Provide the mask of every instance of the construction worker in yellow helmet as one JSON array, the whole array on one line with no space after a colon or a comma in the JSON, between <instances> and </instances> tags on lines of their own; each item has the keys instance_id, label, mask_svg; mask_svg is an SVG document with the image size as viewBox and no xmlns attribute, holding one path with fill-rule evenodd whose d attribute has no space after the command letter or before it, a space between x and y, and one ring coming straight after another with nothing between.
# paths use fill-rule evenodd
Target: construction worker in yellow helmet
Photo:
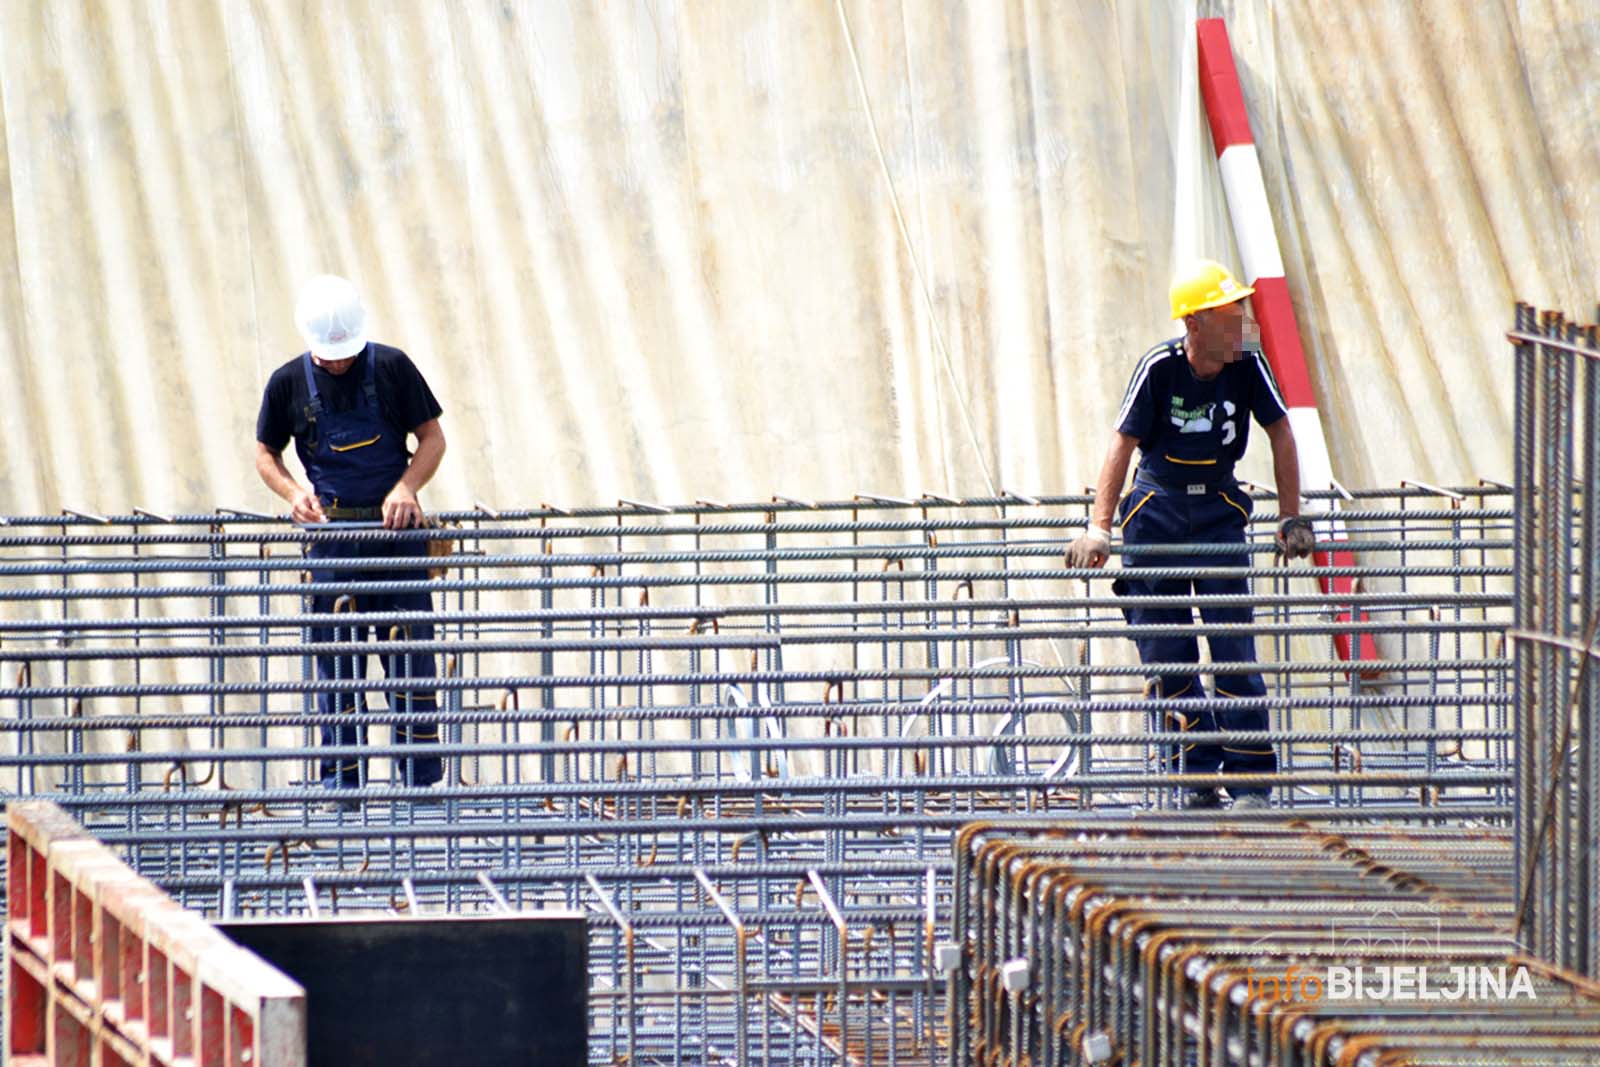
<instances>
[{"instance_id":1,"label":"construction worker in yellow helmet","mask_svg":"<svg viewBox=\"0 0 1600 1067\"><path fill-rule=\"evenodd\" d=\"M1314 539L1310 523L1299 516L1300 490L1297 452L1287 409L1267 361L1255 346L1244 302L1253 292L1220 263L1201 259L1178 272L1169 291L1173 319L1183 321L1184 333L1147 351L1133 371L1100 472L1089 528L1066 551L1069 567L1102 568L1110 555L1114 528L1122 534L1124 575L1112 584L1118 595L1137 597L1247 596L1247 578L1141 578L1140 569L1184 567L1249 567L1249 553L1139 554L1136 546L1149 544L1244 545L1254 503L1234 478L1234 467L1245 451L1251 419L1261 425L1271 444L1280 511L1279 544L1289 558L1310 554ZM1255 661L1253 636L1228 632L1207 634L1216 694L1206 694L1199 671L1173 666L1149 679L1148 692L1158 700L1239 700L1247 705L1219 711L1167 709L1154 720L1161 731L1259 733L1268 729L1264 681L1258 672L1229 672L1225 664ZM1163 756L1170 769L1190 774L1271 774L1278 765L1273 747L1258 738L1167 746ZM1142 663L1199 664L1199 643L1193 634L1135 638ZM1191 607L1150 607L1134 603L1123 609L1132 626L1192 626ZM1227 787L1235 810L1268 809L1268 786L1254 783ZM1207 624L1249 623L1252 609L1236 605L1202 605L1201 618ZM1181 790L1178 803L1191 810L1222 807L1216 787ZM1134 450L1141 454L1131 493L1122 492Z\"/></svg>"}]
</instances>

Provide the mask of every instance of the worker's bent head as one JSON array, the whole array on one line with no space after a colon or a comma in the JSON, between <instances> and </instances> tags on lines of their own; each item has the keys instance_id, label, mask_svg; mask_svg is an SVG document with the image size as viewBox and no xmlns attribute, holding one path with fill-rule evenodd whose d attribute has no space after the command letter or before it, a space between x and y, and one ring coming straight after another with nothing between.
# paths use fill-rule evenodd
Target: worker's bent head
<instances>
[{"instance_id":1,"label":"worker's bent head","mask_svg":"<svg viewBox=\"0 0 1600 1067\"><path fill-rule=\"evenodd\" d=\"M307 282L300 292L295 309L296 324L311 354L321 366L335 371L349 368L348 360L353 360L366 346L366 313L358 292L351 282L335 275L320 275Z\"/></svg>"}]
</instances>

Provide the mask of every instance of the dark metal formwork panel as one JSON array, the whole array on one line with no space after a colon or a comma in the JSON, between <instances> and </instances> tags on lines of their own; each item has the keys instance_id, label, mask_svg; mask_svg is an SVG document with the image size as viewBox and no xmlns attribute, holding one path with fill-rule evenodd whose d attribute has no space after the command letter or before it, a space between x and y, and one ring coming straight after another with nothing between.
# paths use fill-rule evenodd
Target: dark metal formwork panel
<instances>
[{"instance_id":1,"label":"dark metal formwork panel","mask_svg":"<svg viewBox=\"0 0 1600 1067\"><path fill-rule=\"evenodd\" d=\"M217 924L224 933L299 981L307 991L309 1067L358 1067L388 1065L459 1067L581 1067L587 1062L587 1015L586 932L583 917L568 912L490 917L461 916L242 921Z\"/></svg>"}]
</instances>

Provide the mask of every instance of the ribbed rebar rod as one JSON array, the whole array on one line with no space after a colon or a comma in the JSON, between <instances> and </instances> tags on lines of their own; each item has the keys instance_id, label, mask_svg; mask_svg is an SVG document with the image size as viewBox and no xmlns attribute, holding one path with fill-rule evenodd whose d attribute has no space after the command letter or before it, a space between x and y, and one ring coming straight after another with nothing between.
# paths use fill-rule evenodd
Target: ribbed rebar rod
<instances>
[{"instance_id":1,"label":"ribbed rebar rod","mask_svg":"<svg viewBox=\"0 0 1600 1067\"><path fill-rule=\"evenodd\" d=\"M776 618L818 615L889 615L992 611L1047 612L1097 608L1158 607L1351 608L1410 608L1509 607L1513 600L1510 593L1430 593L1258 594L1196 594L1185 596L1088 596L1073 598L987 598L950 600L832 601L825 603L722 604L511 611L372 612L359 610L341 614L339 621L347 625L402 625L427 622L442 626L495 626L527 623L572 622L606 628L622 623ZM157 635L190 629L279 629L329 623L329 613L300 612L238 616L170 616L158 617L6 620L0 632L8 636L39 634L53 637L65 634L88 636L130 630ZM943 583L945 578L938 574L930 576Z\"/></svg>"},{"instance_id":2,"label":"ribbed rebar rod","mask_svg":"<svg viewBox=\"0 0 1600 1067\"><path fill-rule=\"evenodd\" d=\"M32 733L68 730L144 730L210 728L234 729L312 725L387 725L415 722L477 724L708 721L747 720L753 710L730 704L666 705L650 707L568 707L520 709L374 710L326 713L287 709L263 713L231 711L220 717L212 714L87 714L73 717L0 720L0 733ZM794 703L758 707L757 714L781 721L825 718L842 714L866 720L885 717L913 719L931 712L948 716L1005 716L1015 714L1117 715L1131 712L1190 711L1279 708L1290 711L1362 708L1429 709L1438 701L1427 694L1342 696L1338 698L1290 697L1176 699L1111 697L1080 701L1045 695L1017 699L947 700L931 704L926 701L865 701L845 703ZM1365 728L1322 731L1275 731L1313 739L1395 741L1407 738L1511 738L1509 728L1479 728L1395 730ZM1453 696L1451 704L1463 707L1498 707L1506 701L1502 695L1481 693ZM918 736L925 740L956 744L996 741L979 736ZM1125 735L1093 735L1105 742ZM1031 732L1018 740L1029 740L1041 736ZM557 742L540 741L541 751Z\"/></svg>"},{"instance_id":3,"label":"ribbed rebar rod","mask_svg":"<svg viewBox=\"0 0 1600 1067\"><path fill-rule=\"evenodd\" d=\"M1305 620L1292 623L1214 623L1118 625L1112 624L953 629L914 628L887 632L835 631L794 632L777 639L760 635L615 637L583 639L439 640L386 639L378 645L365 641L288 642L221 646L111 646L71 649L0 650L0 661L43 663L74 660L188 659L202 653L210 659L267 658L363 654L381 651L383 655L558 652L589 653L644 651L762 651L788 646L1002 641L1085 640L1092 638L1233 635L1272 636L1307 636L1338 633L1401 634L1437 634L1504 633L1503 625L1492 622L1346 622ZM326 615L320 625L329 629L350 630L345 615Z\"/></svg>"},{"instance_id":4,"label":"ribbed rebar rod","mask_svg":"<svg viewBox=\"0 0 1600 1067\"><path fill-rule=\"evenodd\" d=\"M769 502L730 503L716 506L670 505L658 514L691 518L713 515L761 514L784 515L847 511L857 513L913 510L925 512L953 509L972 510L1018 508L1023 503L1015 497L966 497L953 500L925 496L898 499L862 499L806 502L775 499ZM95 528L162 525L235 526L277 525L288 521L287 514L272 515L235 509L220 509L214 513L188 513L162 517L160 522L145 514L90 516L69 514L50 516L7 516L6 525L17 528L38 526ZM555 520L639 518L638 508L580 507L570 509L542 507L518 509L496 509L492 515L481 510L436 512L433 517L439 521L481 524L492 522L520 523ZM1434 488L1404 486L1392 489L1360 489L1340 491L1308 487L1301 494L1308 500L1363 500L1393 498L1436 498L1440 495ZM1070 506L1083 508L1093 504L1092 495L1037 495L1032 506ZM1505 487L1488 483L1444 488L1459 496L1485 498L1505 495ZM614 534L621 525L597 527L597 535ZM1272 499L1271 492L1262 492L1261 498Z\"/></svg>"},{"instance_id":5,"label":"ribbed rebar rod","mask_svg":"<svg viewBox=\"0 0 1600 1067\"><path fill-rule=\"evenodd\" d=\"M824 668L781 671L727 671L528 676L496 676L476 678L433 677L427 678L393 677L378 679L185 683L147 683L139 685L26 685L0 691L5 699L36 700L82 700L118 697L264 695L270 694L456 691L485 689L643 687L742 684L826 683L1080 677L1110 676L1139 677L1164 673L1194 673L1196 664L1180 662L1088 665L871 669ZM1478 658L1448 661L1382 659L1362 662L1372 672L1488 671L1508 669L1512 661L1505 658ZM1257 661L1229 661L1230 673L1319 674L1345 669L1335 662Z\"/></svg>"},{"instance_id":6,"label":"ribbed rebar rod","mask_svg":"<svg viewBox=\"0 0 1600 1067\"><path fill-rule=\"evenodd\" d=\"M85 752L0 755L0 767L33 766L88 766L114 764L165 764L180 759L187 762L230 759L239 761L372 756L549 755L697 752L706 754L756 752L918 751L936 749L992 748L1009 745L1066 746L1092 744L1319 743L1366 741L1491 740L1506 736L1503 731L1474 730L1358 731L1272 730L1190 731L1132 731L1114 734L1038 732L1019 737L994 736L948 737L846 737L629 739L612 741L558 742L453 742L446 744L413 743L251 747L191 748L176 752ZM348 716L319 716L330 724L348 724Z\"/></svg>"},{"instance_id":7,"label":"ribbed rebar rod","mask_svg":"<svg viewBox=\"0 0 1600 1067\"><path fill-rule=\"evenodd\" d=\"M724 816L710 825L701 820L670 818L611 818L599 824L594 819L572 820L555 817L533 821L476 820L470 823L423 823L362 826L349 823L319 824L314 833L320 839L354 841L373 839L452 838L479 838L489 836L584 836L603 828L607 834L693 834L713 830L721 834L778 833L812 833L836 829L861 834L870 831L953 828L970 821L970 812L947 814L902 814L883 816L855 813L843 818L771 815L764 817ZM122 846L181 841L189 845L244 842L275 843L285 838L285 826L248 826L231 829L214 829L191 825L176 831L129 832L109 829L97 835L107 844ZM1266 787L1285 784L1280 776L1264 774L1197 774L1167 777L1146 775L1105 775L1094 782L1103 787L1134 787L1179 784ZM1307 775L1299 780L1304 784L1329 785L1341 779L1367 785L1414 786L1430 783L1428 775L1396 773L1351 775ZM1506 774L1461 774L1462 785L1490 785L1506 781ZM998 776L983 783L993 788L1014 788L1030 784L1026 779ZM1067 788L1082 784L1065 778L1054 784Z\"/></svg>"},{"instance_id":8,"label":"ribbed rebar rod","mask_svg":"<svg viewBox=\"0 0 1600 1067\"><path fill-rule=\"evenodd\" d=\"M838 584L844 582L915 582L934 577L951 583L1000 581L1021 582L1078 579L1109 582L1119 576L1117 570L1055 568L1051 569L908 572L901 574L840 573L650 574L580 578L452 579L305 582L296 584L251 583L174 586L126 586L7 590L0 602L191 599L195 598L423 593L448 594L550 590L614 591L623 590ZM1483 565L1459 566L1354 566L1314 567L1141 567L1141 580L1240 578L1401 578L1510 577L1510 567ZM412 558L412 569L424 567Z\"/></svg>"},{"instance_id":9,"label":"ribbed rebar rod","mask_svg":"<svg viewBox=\"0 0 1600 1067\"><path fill-rule=\"evenodd\" d=\"M989 544L932 547L907 545L695 551L546 554L478 554L426 559L425 565L465 569L506 569L536 567L608 568L723 563L850 561L891 562L918 560L1059 558L1066 542L1030 544L1012 541L1002 546ZM105 560L78 558L60 562L0 563L0 577L20 578L101 575L300 572L308 569L344 573L417 569L420 557L403 555L350 558L173 559ZM1142 557L1201 557L1272 556L1279 550L1269 542L1237 544L1180 543L1176 544L1140 543L1137 553ZM1510 550L1512 541L1419 538L1409 541L1381 541L1339 542L1341 548L1376 553L1429 550L1446 551L1457 549ZM1122 546L1112 546L1112 555L1122 554Z\"/></svg>"}]
</instances>

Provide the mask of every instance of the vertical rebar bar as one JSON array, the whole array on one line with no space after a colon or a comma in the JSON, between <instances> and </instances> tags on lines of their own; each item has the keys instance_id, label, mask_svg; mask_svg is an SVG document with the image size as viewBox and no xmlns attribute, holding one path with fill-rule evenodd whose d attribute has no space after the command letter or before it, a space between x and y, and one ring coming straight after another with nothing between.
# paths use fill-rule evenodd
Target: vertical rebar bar
<instances>
[{"instance_id":1,"label":"vertical rebar bar","mask_svg":"<svg viewBox=\"0 0 1600 1067\"><path fill-rule=\"evenodd\" d=\"M1536 444L1539 353L1530 343L1518 343L1514 348L1514 535L1513 624L1519 632L1536 627L1535 582L1541 554L1536 537ZM1538 779L1535 751L1542 741L1538 708L1541 695L1538 672L1542 662L1540 651L1523 642L1514 643L1515 722L1513 755L1515 772L1516 830L1513 836L1514 859L1519 876L1518 897L1524 900L1539 892L1538 871L1530 861L1538 817L1535 792ZM1516 307L1516 328L1519 333L1535 332L1537 323L1533 307L1519 302Z\"/></svg>"}]
</instances>

